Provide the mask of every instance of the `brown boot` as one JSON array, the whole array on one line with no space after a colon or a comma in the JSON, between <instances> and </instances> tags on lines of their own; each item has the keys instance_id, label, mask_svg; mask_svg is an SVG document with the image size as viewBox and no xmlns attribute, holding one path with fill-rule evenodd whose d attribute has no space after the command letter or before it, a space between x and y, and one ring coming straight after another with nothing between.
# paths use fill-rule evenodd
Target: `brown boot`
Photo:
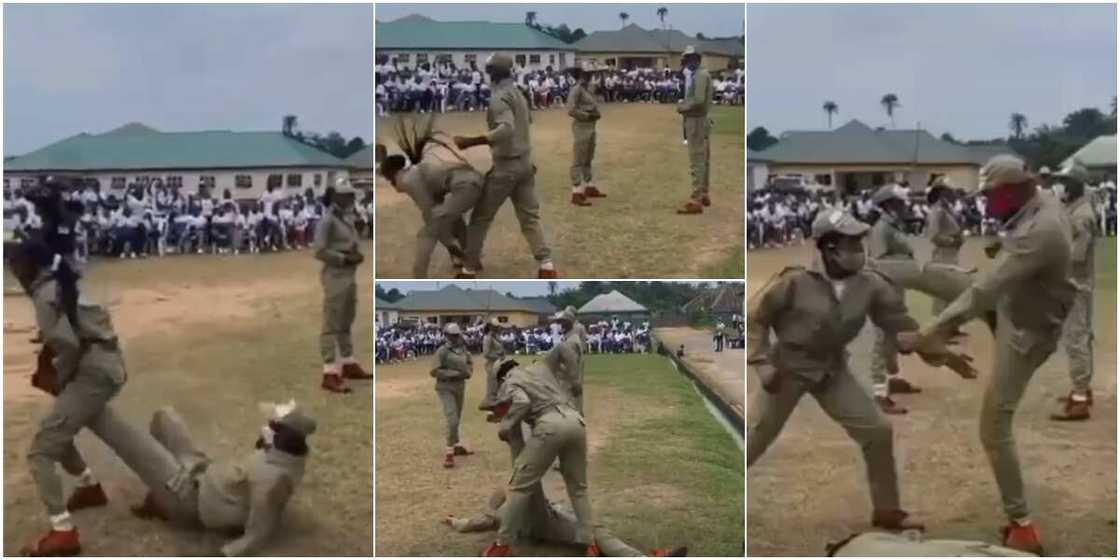
<instances>
[{"instance_id":1,"label":"brown boot","mask_svg":"<svg viewBox=\"0 0 1120 560\"><path fill-rule=\"evenodd\" d=\"M67 510L71 512L90 508L99 507L107 505L108 501L107 497L103 490L102 486L98 483L90 486L80 486L75 488L67 502Z\"/></svg>"},{"instance_id":2,"label":"brown boot","mask_svg":"<svg viewBox=\"0 0 1120 560\"><path fill-rule=\"evenodd\" d=\"M466 456L473 455L475 452L470 451L461 445L455 445L453 449L453 455L458 456Z\"/></svg>"},{"instance_id":3,"label":"brown boot","mask_svg":"<svg viewBox=\"0 0 1120 560\"><path fill-rule=\"evenodd\" d=\"M584 207L592 206L592 204L586 200L586 195L582 193L573 192L571 195L571 204Z\"/></svg>"},{"instance_id":4,"label":"brown boot","mask_svg":"<svg viewBox=\"0 0 1120 560\"><path fill-rule=\"evenodd\" d=\"M449 469L455 467L454 460L454 455L455 455L454 451L450 451L445 454L443 463L443 467Z\"/></svg>"},{"instance_id":5,"label":"brown boot","mask_svg":"<svg viewBox=\"0 0 1120 560\"><path fill-rule=\"evenodd\" d=\"M599 190L595 185L586 185L584 193L585 197L590 198L605 198L608 196Z\"/></svg>"},{"instance_id":6,"label":"brown boot","mask_svg":"<svg viewBox=\"0 0 1120 560\"><path fill-rule=\"evenodd\" d=\"M477 277L477 273L473 272L466 272L461 269L456 273L455 278L458 279L474 279Z\"/></svg>"},{"instance_id":7,"label":"brown boot","mask_svg":"<svg viewBox=\"0 0 1120 560\"><path fill-rule=\"evenodd\" d=\"M888 380L888 390L889 394L913 394L920 393L921 389L915 385L912 384L905 379L900 377L890 377Z\"/></svg>"},{"instance_id":8,"label":"brown boot","mask_svg":"<svg viewBox=\"0 0 1120 560\"><path fill-rule=\"evenodd\" d=\"M1043 549L1037 529L1033 523L1029 523L1022 525L1013 521L1002 529L1003 541L1003 546L1024 552L1032 553L1040 556L1043 555Z\"/></svg>"},{"instance_id":9,"label":"brown boot","mask_svg":"<svg viewBox=\"0 0 1120 560\"><path fill-rule=\"evenodd\" d=\"M701 202L702 206L706 207L710 207L711 205L711 201L709 196L706 195L701 198Z\"/></svg>"},{"instance_id":10,"label":"brown boot","mask_svg":"<svg viewBox=\"0 0 1120 560\"><path fill-rule=\"evenodd\" d=\"M366 380L372 379L373 375L367 372L357 363L345 363L342 367L342 377L347 379Z\"/></svg>"},{"instance_id":11,"label":"brown boot","mask_svg":"<svg viewBox=\"0 0 1120 560\"><path fill-rule=\"evenodd\" d=\"M675 213L682 215L686 215L703 214L703 207L701 203L695 200L691 200L681 207L677 209Z\"/></svg>"},{"instance_id":12,"label":"brown boot","mask_svg":"<svg viewBox=\"0 0 1120 560\"><path fill-rule=\"evenodd\" d=\"M925 525L915 520L906 512L897 508L897 510L877 510L873 512L872 521L872 526L891 531L896 531L915 530L924 531Z\"/></svg>"},{"instance_id":13,"label":"brown boot","mask_svg":"<svg viewBox=\"0 0 1120 560\"><path fill-rule=\"evenodd\" d=\"M159 506L156 502L152 493L149 492L142 503L131 507L130 510L138 518L147 520L154 519L165 521L169 520L168 516Z\"/></svg>"},{"instance_id":14,"label":"brown boot","mask_svg":"<svg viewBox=\"0 0 1120 560\"><path fill-rule=\"evenodd\" d=\"M1089 400L1073 400L1072 396L1066 400L1062 412L1051 414L1050 419L1057 421L1082 421L1090 418L1091 406Z\"/></svg>"},{"instance_id":15,"label":"brown boot","mask_svg":"<svg viewBox=\"0 0 1120 560\"><path fill-rule=\"evenodd\" d=\"M558 279L559 277L558 272L554 269L549 270L547 269L538 269L538 279Z\"/></svg>"},{"instance_id":16,"label":"brown boot","mask_svg":"<svg viewBox=\"0 0 1120 560\"><path fill-rule=\"evenodd\" d=\"M328 373L323 375L321 387L330 392L345 394L351 392L351 390L346 384L341 375L336 373Z\"/></svg>"},{"instance_id":17,"label":"brown boot","mask_svg":"<svg viewBox=\"0 0 1120 560\"><path fill-rule=\"evenodd\" d=\"M1076 393L1076 391L1072 391L1066 395L1057 398L1056 401L1060 403L1065 403L1071 400L1072 396ZM1091 407L1094 403L1092 390L1090 389L1085 391L1084 395L1087 397L1087 402Z\"/></svg>"},{"instance_id":18,"label":"brown boot","mask_svg":"<svg viewBox=\"0 0 1120 560\"><path fill-rule=\"evenodd\" d=\"M908 410L895 402L888 396L875 396L874 399L876 403L885 414L892 415L900 415L907 414Z\"/></svg>"},{"instance_id":19,"label":"brown boot","mask_svg":"<svg viewBox=\"0 0 1120 560\"><path fill-rule=\"evenodd\" d=\"M26 546L21 550L23 555L40 557L47 556L76 556L80 554L81 550L79 534L76 528L65 531L52 530L34 544Z\"/></svg>"}]
</instances>

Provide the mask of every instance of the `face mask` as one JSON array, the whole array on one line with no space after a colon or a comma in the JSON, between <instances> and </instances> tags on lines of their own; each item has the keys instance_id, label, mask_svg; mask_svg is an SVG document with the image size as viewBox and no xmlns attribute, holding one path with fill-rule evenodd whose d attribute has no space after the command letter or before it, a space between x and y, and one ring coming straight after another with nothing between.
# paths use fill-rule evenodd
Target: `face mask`
<instances>
[{"instance_id":1,"label":"face mask","mask_svg":"<svg viewBox=\"0 0 1120 560\"><path fill-rule=\"evenodd\" d=\"M989 214L998 220L1005 221L1015 214L1021 206L1016 189L1009 187L1003 187L994 189L987 194L987 209Z\"/></svg>"}]
</instances>

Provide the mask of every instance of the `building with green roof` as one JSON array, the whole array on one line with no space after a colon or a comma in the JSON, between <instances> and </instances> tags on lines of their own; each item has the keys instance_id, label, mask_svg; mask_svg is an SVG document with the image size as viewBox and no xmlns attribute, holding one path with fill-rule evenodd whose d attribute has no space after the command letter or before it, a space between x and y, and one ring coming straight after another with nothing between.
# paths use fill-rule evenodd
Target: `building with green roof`
<instances>
[{"instance_id":1,"label":"building with green roof","mask_svg":"<svg viewBox=\"0 0 1120 560\"><path fill-rule=\"evenodd\" d=\"M4 187L33 185L43 175L65 176L97 182L104 192L123 191L127 185L158 180L167 185L180 187L184 194L196 193L200 185L209 185L216 195L229 190L235 199L256 198L270 185L295 193L310 188L318 192L340 179L350 179L350 165L335 156L275 131L239 132L224 130L188 132L162 132L139 123L132 123L101 134L81 133L4 162Z\"/></svg>"},{"instance_id":2,"label":"building with green roof","mask_svg":"<svg viewBox=\"0 0 1120 560\"><path fill-rule=\"evenodd\" d=\"M595 31L575 43L579 63L587 62L593 66L623 69L640 68L680 68L681 54L688 46L693 46L702 56L701 64L711 72L742 68L744 53L743 37L737 38L712 40L693 37L675 29L647 30L635 24L629 24L619 30Z\"/></svg>"},{"instance_id":3,"label":"building with green roof","mask_svg":"<svg viewBox=\"0 0 1120 560\"><path fill-rule=\"evenodd\" d=\"M406 323L431 324L442 326L449 322L455 322L466 326L493 318L508 326L529 327L538 325L541 319L538 302L512 298L490 289L463 289L453 283L437 290L418 290L409 292L405 297L395 303L401 321Z\"/></svg>"},{"instance_id":4,"label":"building with green roof","mask_svg":"<svg viewBox=\"0 0 1120 560\"><path fill-rule=\"evenodd\" d=\"M481 70L487 57L494 52L508 53L519 67L532 70L542 70L550 66L555 70L574 65L576 48L523 23L504 23L481 21L438 21L419 15L411 15L399 19L375 24L375 42L378 59L396 60L398 66L412 68L425 63L449 62L459 67L470 67L472 62Z\"/></svg>"},{"instance_id":5,"label":"building with green roof","mask_svg":"<svg viewBox=\"0 0 1120 560\"><path fill-rule=\"evenodd\" d=\"M1117 144L1115 135L1104 135L1096 138L1088 143L1061 163L1063 167L1076 161L1085 166L1097 180L1109 179L1115 179L1117 172Z\"/></svg>"},{"instance_id":6,"label":"building with green roof","mask_svg":"<svg viewBox=\"0 0 1120 560\"><path fill-rule=\"evenodd\" d=\"M854 192L894 182L907 181L914 189L922 189L936 178L943 176L954 186L971 190L979 186L979 168L994 155L1013 152L1008 147L1000 145L970 146L944 141L921 129L897 130L873 129L856 119L832 130L814 131L791 131L783 133L776 144L753 155L765 161L769 177L801 176L806 182L828 187L838 187L844 192Z\"/></svg>"},{"instance_id":7,"label":"building with green roof","mask_svg":"<svg viewBox=\"0 0 1120 560\"><path fill-rule=\"evenodd\" d=\"M375 182L374 172L375 170L375 160L374 145L370 144L358 151L343 160L349 169L351 185L356 189L373 189Z\"/></svg>"}]
</instances>

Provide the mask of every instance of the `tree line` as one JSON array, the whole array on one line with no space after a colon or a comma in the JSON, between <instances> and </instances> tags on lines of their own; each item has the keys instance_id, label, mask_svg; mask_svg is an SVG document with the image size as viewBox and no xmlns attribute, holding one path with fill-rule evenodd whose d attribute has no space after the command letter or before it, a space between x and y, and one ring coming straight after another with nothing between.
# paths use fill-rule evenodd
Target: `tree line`
<instances>
[{"instance_id":1,"label":"tree line","mask_svg":"<svg viewBox=\"0 0 1120 560\"><path fill-rule=\"evenodd\" d=\"M298 117L294 115L284 115L282 119L281 131L283 135L294 139L300 142L333 155L338 158L344 159L366 147L364 140L358 135L348 140L337 131L331 131L324 135L316 132L305 132L298 129Z\"/></svg>"}]
</instances>

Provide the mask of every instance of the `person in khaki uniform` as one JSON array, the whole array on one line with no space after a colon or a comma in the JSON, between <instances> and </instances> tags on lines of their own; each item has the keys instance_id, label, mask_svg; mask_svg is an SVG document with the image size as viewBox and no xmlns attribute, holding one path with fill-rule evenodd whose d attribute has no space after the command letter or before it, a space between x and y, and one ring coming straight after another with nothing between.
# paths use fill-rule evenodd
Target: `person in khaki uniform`
<instances>
[{"instance_id":1,"label":"person in khaki uniform","mask_svg":"<svg viewBox=\"0 0 1120 560\"><path fill-rule=\"evenodd\" d=\"M677 214L703 214L703 208L711 204L709 192L710 166L710 142L711 123L708 117L714 94L709 72L701 66L701 56L691 44L682 54L682 62L688 74L686 82L684 97L677 105L677 112L682 115L685 139L688 147L692 188L690 199L684 206L677 210Z\"/></svg>"},{"instance_id":2,"label":"person in khaki uniform","mask_svg":"<svg viewBox=\"0 0 1120 560\"><path fill-rule=\"evenodd\" d=\"M5 250L12 273L32 301L36 322L44 347L41 358L53 374L49 379L42 379L38 370L31 384L54 396L54 401L33 437L27 456L33 480L47 512L51 527L46 535L23 548L23 553L32 556L75 555L81 552L79 533L70 516L70 511L106 505L107 497L75 445L75 438L83 428L92 428L107 408L108 404L121 390L127 379L123 356L107 310L102 306L78 299L76 275L61 275L52 269L55 253L44 241L33 239L20 244L8 243ZM56 471L56 464L61 465L67 473L78 478L78 485L69 499L65 498L61 479ZM69 266L61 265L60 270L69 270Z\"/></svg>"},{"instance_id":3,"label":"person in khaki uniform","mask_svg":"<svg viewBox=\"0 0 1120 560\"><path fill-rule=\"evenodd\" d=\"M931 206L926 222L926 235L933 246L930 262L954 265L959 264L959 253L964 241L963 228L951 210L955 195L952 187L944 177L939 177L929 188L927 195L927 201ZM943 300L935 299L932 307L934 315L940 313L948 303Z\"/></svg>"},{"instance_id":4,"label":"person in khaki uniform","mask_svg":"<svg viewBox=\"0 0 1120 560\"><path fill-rule=\"evenodd\" d=\"M381 157L385 150L384 145L379 145L379 171L390 183L396 191L406 194L411 198L421 213L423 224L418 232L412 271L413 278L427 278L432 254L438 242L448 250L455 273L461 272L467 239L467 226L464 216L472 211L482 196L484 177L463 158L442 142L435 139L432 130L433 122L431 118L423 118L421 123L410 133L403 122L398 122L397 142L405 153ZM426 153L427 149L438 145L445 147L452 157L445 159Z\"/></svg>"},{"instance_id":5,"label":"person in khaki uniform","mask_svg":"<svg viewBox=\"0 0 1120 560\"><path fill-rule=\"evenodd\" d=\"M321 388L334 393L349 393L351 390L343 379L371 379L372 375L363 370L354 357L351 330L357 307L356 268L365 260L359 248L361 242L357 230L347 217L347 209L338 201L334 187L328 187L323 198L328 210L317 224L313 245L315 258L323 263L320 276L323 293L322 328L320 338L320 353L324 364ZM340 178L339 183L344 184L346 180Z\"/></svg>"},{"instance_id":6,"label":"person in khaki uniform","mask_svg":"<svg viewBox=\"0 0 1120 560\"><path fill-rule=\"evenodd\" d=\"M522 422L531 427L531 434L520 451L511 445L511 452L514 456L513 474L506 488L506 501L496 540L482 551L482 556L513 556L511 547L523 532L524 521L530 518L530 506L534 496L542 497L540 482L552 463L559 458L559 467L575 517L575 527L571 540L578 543L587 543L587 556L599 556L601 552L595 541L591 505L588 496L586 427L582 415L572 406L569 396L556 377L556 373L544 360L520 368L516 362L508 361L499 368L499 437L504 441L521 437Z\"/></svg>"},{"instance_id":7,"label":"person in khaki uniform","mask_svg":"<svg viewBox=\"0 0 1120 560\"><path fill-rule=\"evenodd\" d=\"M821 211L811 227L818 251L810 268L788 268L769 282L750 302L747 319L747 364L763 385L748 407L747 440L747 466L753 465L774 441L804 394L812 395L828 415L838 422L861 448L866 466L873 508L872 525L889 530L923 528L901 509L893 448L893 429L873 400L849 371L847 346L858 334L868 318L892 336L918 329L918 324L910 316L896 286L883 274L865 267L865 254L862 241L869 227L842 210ZM930 364L946 365L963 376L975 375L967 357L936 347L919 355ZM776 336L776 344L771 343L771 331Z\"/></svg>"},{"instance_id":8,"label":"person in khaki uniform","mask_svg":"<svg viewBox=\"0 0 1120 560\"><path fill-rule=\"evenodd\" d=\"M584 414L583 401L583 384L585 348L584 342L574 327L578 322L570 307L553 316L552 320L560 325L561 331L563 337L560 343L554 346L546 353L544 360L555 373L558 381L568 396L571 403L580 413Z\"/></svg>"},{"instance_id":9,"label":"person in khaki uniform","mask_svg":"<svg viewBox=\"0 0 1120 560\"><path fill-rule=\"evenodd\" d=\"M909 333L899 338L900 348L915 350L943 344L961 324L993 309L996 313L995 350L991 372L980 411L980 438L993 470L1009 523L1004 528L1003 546L1038 554L1043 550L1037 528L1031 519L1012 431L1014 414L1032 376L1054 351L1062 328L1078 288L1072 280L1071 232L1068 219L1059 202L1036 188L1036 180L1028 173L1022 160L1006 155L992 158L981 168L981 189L988 202L988 214L1002 222L1005 235L1000 251L993 266L977 275L973 283L938 316L917 333Z\"/></svg>"},{"instance_id":10,"label":"person in khaki uniform","mask_svg":"<svg viewBox=\"0 0 1120 560\"><path fill-rule=\"evenodd\" d=\"M446 425L446 447L443 466L447 468L454 468L454 456L464 456L474 454L460 443L459 428L465 396L465 383L473 374L473 362L472 357L462 338L462 331L458 324L453 322L447 324L443 330L447 341L435 351L434 366L429 374L436 380L435 390L440 402Z\"/></svg>"},{"instance_id":11,"label":"person in khaki uniform","mask_svg":"<svg viewBox=\"0 0 1120 560\"><path fill-rule=\"evenodd\" d=\"M903 231L907 210L907 191L902 186L890 184L879 188L872 197L872 201L879 210L880 216L868 235L868 252L871 259L883 261L904 260L914 260L914 252ZM894 401L890 395L897 394L917 393L921 390L901 377L897 349L894 339L877 328L872 352L871 371L873 397L877 403L886 414L904 414L909 411ZM904 292L898 288L899 299L904 298Z\"/></svg>"},{"instance_id":12,"label":"person in khaki uniform","mask_svg":"<svg viewBox=\"0 0 1120 560\"><path fill-rule=\"evenodd\" d=\"M467 233L466 262L458 278L471 279L482 269L481 257L486 236L495 216L507 199L511 199L522 232L538 265L538 279L558 279L558 273L551 258L551 250L546 241L541 225L539 204L535 191L536 167L533 163L530 134L531 116L528 102L515 84L512 76L513 60L509 55L496 53L487 58L485 69L492 83L490 104L487 110L488 133L473 137L454 136L454 143L458 149L465 150L475 146L485 145L490 147L494 166L486 176L486 183L482 197L472 213Z\"/></svg>"},{"instance_id":13,"label":"person in khaki uniform","mask_svg":"<svg viewBox=\"0 0 1120 560\"><path fill-rule=\"evenodd\" d=\"M498 385L496 377L498 364L505 358L506 350L499 337L501 326L497 319L493 317L483 328L482 352L485 362L485 370L487 374L486 394L479 406L479 410L488 411L492 409L496 403Z\"/></svg>"},{"instance_id":14,"label":"person in khaki uniform","mask_svg":"<svg viewBox=\"0 0 1120 560\"><path fill-rule=\"evenodd\" d=\"M592 182L592 165L596 144L596 124L601 117L595 96L591 89L590 81L592 76L590 68L573 68L570 72L577 82L570 90L566 103L567 114L572 118L573 148L573 161L570 173L572 185L571 204L578 206L591 206L587 198L606 197Z\"/></svg>"}]
</instances>

